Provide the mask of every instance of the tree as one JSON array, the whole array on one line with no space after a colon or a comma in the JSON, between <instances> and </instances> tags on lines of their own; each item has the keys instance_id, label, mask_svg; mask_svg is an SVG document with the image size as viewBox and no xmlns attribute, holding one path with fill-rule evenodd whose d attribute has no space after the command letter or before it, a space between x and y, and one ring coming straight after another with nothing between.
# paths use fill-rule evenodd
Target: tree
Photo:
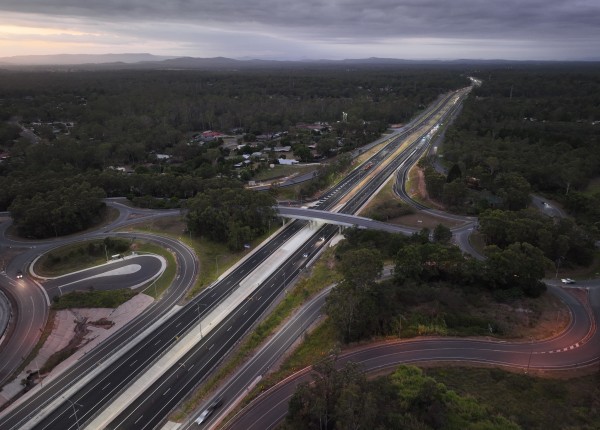
<instances>
[{"instance_id":1,"label":"tree","mask_svg":"<svg viewBox=\"0 0 600 430\"><path fill-rule=\"evenodd\" d=\"M462 173L460 168L457 164L453 164L453 165L448 172L446 181L449 183L462 178Z\"/></svg>"},{"instance_id":2,"label":"tree","mask_svg":"<svg viewBox=\"0 0 600 430\"><path fill-rule=\"evenodd\" d=\"M244 189L239 185L235 188L230 188L232 183L219 188L219 183L206 183L207 188L188 200L188 209L187 220L188 228L192 233L203 236L214 241L226 242L232 250L239 250L243 248L244 244L267 231L271 219L275 218L275 212L273 208L275 201L272 195L268 193L257 193Z\"/></svg>"},{"instance_id":3,"label":"tree","mask_svg":"<svg viewBox=\"0 0 600 430\"><path fill-rule=\"evenodd\" d=\"M360 339L366 332L366 318L368 318L368 312L364 310L374 307L371 296L368 291L357 287L354 283L344 280L332 289L326 300L325 310L338 334L338 338L345 343Z\"/></svg>"},{"instance_id":4,"label":"tree","mask_svg":"<svg viewBox=\"0 0 600 430\"><path fill-rule=\"evenodd\" d=\"M449 242L452 238L452 233L450 229L442 224L438 224L434 229L433 234L433 241L435 242L444 243L444 244Z\"/></svg>"},{"instance_id":5,"label":"tree","mask_svg":"<svg viewBox=\"0 0 600 430\"><path fill-rule=\"evenodd\" d=\"M531 297L537 297L544 291L546 287L541 281L547 268L552 266L552 262L547 259L543 254L541 250L528 243L513 243L503 250L495 246L486 247L485 275L492 288L505 290L515 288L520 290L525 294Z\"/></svg>"},{"instance_id":6,"label":"tree","mask_svg":"<svg viewBox=\"0 0 600 430\"><path fill-rule=\"evenodd\" d=\"M338 265L338 270L342 275L346 281L355 285L360 288L367 288L374 280L380 276L383 269L383 263L380 251L363 248L347 252L343 255Z\"/></svg>"},{"instance_id":7,"label":"tree","mask_svg":"<svg viewBox=\"0 0 600 430\"><path fill-rule=\"evenodd\" d=\"M463 204L468 192L466 185L462 179L457 179L452 182L447 183L443 185L442 197L443 202L451 206L460 206Z\"/></svg>"},{"instance_id":8,"label":"tree","mask_svg":"<svg viewBox=\"0 0 600 430\"><path fill-rule=\"evenodd\" d=\"M416 244L410 244L412 245L405 246L398 254L396 258L396 264L394 270L394 277L398 282L403 283L409 279L415 280L419 279L423 270L420 246Z\"/></svg>"},{"instance_id":9,"label":"tree","mask_svg":"<svg viewBox=\"0 0 600 430\"><path fill-rule=\"evenodd\" d=\"M442 197L444 186L446 182L446 177L437 172L433 167L429 166L425 168L424 172L426 187L428 193L432 198L436 199Z\"/></svg>"},{"instance_id":10,"label":"tree","mask_svg":"<svg viewBox=\"0 0 600 430\"><path fill-rule=\"evenodd\" d=\"M92 187L87 181L66 186L61 186L49 191L34 193L32 197L21 195L16 197L9 208L19 233L26 237L43 238L68 234L83 230L101 219L104 213L105 203L101 200L106 196L103 190L97 187Z\"/></svg>"},{"instance_id":11,"label":"tree","mask_svg":"<svg viewBox=\"0 0 600 430\"><path fill-rule=\"evenodd\" d=\"M290 429L328 429L345 428L363 429L373 419L376 412L376 406L369 394L365 395L367 380L357 364L350 362L337 369L335 357L331 356L313 365L312 384L300 384L291 399L286 422ZM370 410L364 410L366 405Z\"/></svg>"},{"instance_id":12,"label":"tree","mask_svg":"<svg viewBox=\"0 0 600 430\"><path fill-rule=\"evenodd\" d=\"M524 209L530 203L531 186L524 177L516 173L499 174L494 183L495 188L496 186L496 194L503 199L505 208L511 210L515 210Z\"/></svg>"}]
</instances>

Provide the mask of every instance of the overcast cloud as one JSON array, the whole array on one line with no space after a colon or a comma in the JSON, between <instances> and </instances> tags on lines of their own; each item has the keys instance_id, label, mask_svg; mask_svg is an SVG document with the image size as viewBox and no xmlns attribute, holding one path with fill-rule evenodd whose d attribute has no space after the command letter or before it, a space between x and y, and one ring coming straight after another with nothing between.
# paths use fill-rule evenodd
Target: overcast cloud
<instances>
[{"instance_id":1,"label":"overcast cloud","mask_svg":"<svg viewBox=\"0 0 600 430\"><path fill-rule=\"evenodd\" d=\"M373 56L403 58L470 58L557 59L598 58L600 51L600 0L451 0L209 0L2 0L0 6L3 19L0 25L0 56L24 54L57 53L149 52L166 55L215 56L275 58L353 58Z\"/></svg>"}]
</instances>

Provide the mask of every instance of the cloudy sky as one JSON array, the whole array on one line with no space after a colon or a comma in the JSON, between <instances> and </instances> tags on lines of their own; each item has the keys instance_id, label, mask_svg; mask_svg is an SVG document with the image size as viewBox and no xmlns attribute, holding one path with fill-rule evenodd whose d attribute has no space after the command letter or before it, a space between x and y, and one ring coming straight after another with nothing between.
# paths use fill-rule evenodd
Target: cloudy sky
<instances>
[{"instance_id":1,"label":"cloudy sky","mask_svg":"<svg viewBox=\"0 0 600 430\"><path fill-rule=\"evenodd\" d=\"M332 59L378 57L417 59L495 58L552 60L600 58L600 0L210 0L0 0L0 57L18 55L72 53L123 53L144 52L161 55L205 57L224 56L232 58L296 59Z\"/></svg>"}]
</instances>

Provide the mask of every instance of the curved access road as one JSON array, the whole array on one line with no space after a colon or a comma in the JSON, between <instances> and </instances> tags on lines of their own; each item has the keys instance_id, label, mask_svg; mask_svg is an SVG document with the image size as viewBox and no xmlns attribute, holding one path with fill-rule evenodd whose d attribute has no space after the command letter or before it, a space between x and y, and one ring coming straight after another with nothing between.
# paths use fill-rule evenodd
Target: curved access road
<instances>
[{"instance_id":1,"label":"curved access road","mask_svg":"<svg viewBox=\"0 0 600 430\"><path fill-rule=\"evenodd\" d=\"M124 288L137 288L160 276L166 267L166 262L163 257L152 254L145 254L128 257L108 262L102 265L52 278L46 278L43 285L49 296L61 295L72 291L91 290L108 290Z\"/></svg>"},{"instance_id":2,"label":"curved access road","mask_svg":"<svg viewBox=\"0 0 600 430\"><path fill-rule=\"evenodd\" d=\"M107 206L117 209L119 213L118 218L107 225L78 235L36 241L18 238L8 237L6 233L13 221L9 220L0 223L0 251L5 270L0 276L0 288L13 299L16 304L13 310L13 321L0 350L0 385L6 382L34 348L45 325L48 315L51 295L61 293L55 281L48 281L48 290L28 275L20 279L16 277L19 271L26 275L31 264L36 258L54 248L77 242L117 235L130 238L139 238L153 242L171 250L176 257L180 273L187 274L169 288L161 300L153 308L153 312L145 311L151 317L141 325L132 324L133 329L138 331L172 307L194 283L198 272L198 263L194 253L190 248L178 241L150 234L109 233L112 231L141 221L180 214L180 210L153 210L133 208L119 202L120 199L107 199ZM145 256L142 268L125 276L111 277L114 282L122 287L131 287L142 282L143 276L148 276L147 280L152 278L151 272L156 273L157 262L155 258L152 264ZM105 287L107 278L103 280L99 277L92 282L88 280L87 287L102 283ZM82 281L76 273L70 281ZM127 343L127 337L120 338L121 345ZM145 269L146 264L151 264L153 268ZM112 343L113 350L118 343ZM70 283L71 289L77 285ZM130 337L135 331L129 331Z\"/></svg>"},{"instance_id":3,"label":"curved access road","mask_svg":"<svg viewBox=\"0 0 600 430\"><path fill-rule=\"evenodd\" d=\"M591 366L600 362L600 333L595 329L600 316L600 282L596 282L596 287L583 290L587 296L582 301L578 298L581 294L573 294L568 290L550 286L551 291L559 296L569 307L572 313L571 323L564 332L554 338L535 342L507 342L495 340L454 338L425 338L376 344L350 351L338 357L337 364L342 365L349 361L359 363L366 372L375 372L404 364L435 361L440 362L460 362L510 367L524 370L567 370ZM289 377L264 393L234 417L224 428L230 429L259 430L274 428L286 415L289 401L297 385L311 380L311 368L306 368Z\"/></svg>"}]
</instances>

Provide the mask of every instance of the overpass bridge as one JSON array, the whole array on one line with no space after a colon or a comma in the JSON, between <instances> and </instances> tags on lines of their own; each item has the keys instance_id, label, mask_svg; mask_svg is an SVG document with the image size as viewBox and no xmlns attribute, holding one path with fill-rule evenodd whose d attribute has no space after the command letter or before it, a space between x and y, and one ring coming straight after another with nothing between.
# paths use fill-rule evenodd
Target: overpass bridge
<instances>
[{"instance_id":1,"label":"overpass bridge","mask_svg":"<svg viewBox=\"0 0 600 430\"><path fill-rule=\"evenodd\" d=\"M348 227L354 227L366 229L379 230L394 233L401 233L409 235L419 231L419 229L391 224L373 220L369 218L347 214L314 209L283 206L277 206L276 209L281 217L295 219L300 219L312 221L320 221L325 223L338 225Z\"/></svg>"}]
</instances>

